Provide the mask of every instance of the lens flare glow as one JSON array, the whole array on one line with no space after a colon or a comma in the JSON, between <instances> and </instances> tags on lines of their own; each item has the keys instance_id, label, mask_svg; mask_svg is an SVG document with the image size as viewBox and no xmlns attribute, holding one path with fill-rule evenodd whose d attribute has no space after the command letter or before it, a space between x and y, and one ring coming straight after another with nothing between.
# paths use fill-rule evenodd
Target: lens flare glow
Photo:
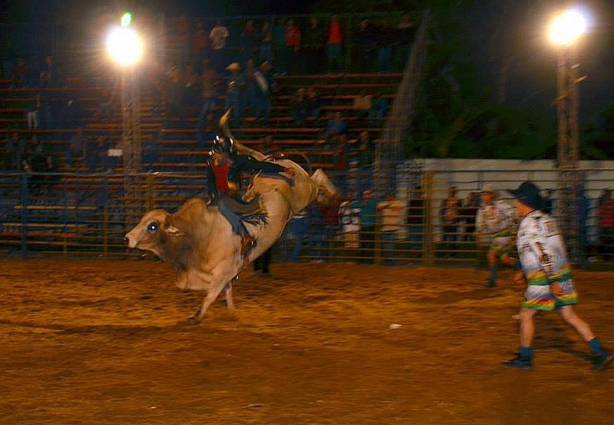
<instances>
[{"instance_id":1,"label":"lens flare glow","mask_svg":"<svg viewBox=\"0 0 614 425\"><path fill-rule=\"evenodd\" d=\"M107 50L110 56L119 64L123 66L128 66L136 64L142 56L143 52L143 45L141 40L138 35L133 29L123 27L113 29L109 34L106 41Z\"/></svg>"},{"instance_id":2,"label":"lens flare glow","mask_svg":"<svg viewBox=\"0 0 614 425\"><path fill-rule=\"evenodd\" d=\"M588 25L586 16L579 10L575 9L571 9L555 17L552 22L549 29L549 39L555 44L565 46L573 45L579 37L586 33Z\"/></svg>"}]
</instances>

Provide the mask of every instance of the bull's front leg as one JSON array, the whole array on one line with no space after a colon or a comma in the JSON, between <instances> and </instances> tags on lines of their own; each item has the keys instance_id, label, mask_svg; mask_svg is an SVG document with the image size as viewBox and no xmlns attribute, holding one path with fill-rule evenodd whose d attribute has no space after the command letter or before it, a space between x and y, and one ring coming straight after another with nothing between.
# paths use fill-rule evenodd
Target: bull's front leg
<instances>
[{"instance_id":1,"label":"bull's front leg","mask_svg":"<svg viewBox=\"0 0 614 425\"><path fill-rule=\"evenodd\" d=\"M214 280L201 306L193 316L188 319L189 323L196 324L200 322L209 307L217 298L223 289L225 291L227 308L234 310L235 307L233 299L232 282L233 278L231 279L225 276Z\"/></svg>"}]
</instances>

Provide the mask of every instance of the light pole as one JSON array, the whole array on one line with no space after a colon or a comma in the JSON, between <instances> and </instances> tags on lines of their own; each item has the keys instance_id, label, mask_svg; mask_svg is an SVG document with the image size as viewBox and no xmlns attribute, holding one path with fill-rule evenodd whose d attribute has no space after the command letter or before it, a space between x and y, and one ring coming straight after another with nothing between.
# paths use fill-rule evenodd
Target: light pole
<instances>
[{"instance_id":1,"label":"light pole","mask_svg":"<svg viewBox=\"0 0 614 425\"><path fill-rule=\"evenodd\" d=\"M139 196L140 183L138 179L138 174L141 170L141 158L142 154L140 124L140 89L137 74L137 66L143 54L143 44L137 32L131 26L133 17L127 12L121 17L121 26L112 29L107 38L107 50L112 59L119 65L121 72L121 106L122 128L122 150L124 169L124 181L127 219L130 220L132 215L138 215L142 212L143 196Z\"/></svg>"},{"instance_id":2,"label":"light pole","mask_svg":"<svg viewBox=\"0 0 614 425\"><path fill-rule=\"evenodd\" d=\"M561 219L561 229L565 234L568 246L569 255L572 262L582 263L584 258L580 233L580 226L585 224L580 222L579 202L582 189L582 175L578 168L579 154L579 134L578 111L579 103L578 84L582 79L578 79L578 65L575 53L576 42L586 31L587 23L583 14L578 9L569 9L555 16L549 28L549 38L558 50L557 77L557 97L556 101L558 118L557 159L559 195L559 212Z\"/></svg>"}]
</instances>

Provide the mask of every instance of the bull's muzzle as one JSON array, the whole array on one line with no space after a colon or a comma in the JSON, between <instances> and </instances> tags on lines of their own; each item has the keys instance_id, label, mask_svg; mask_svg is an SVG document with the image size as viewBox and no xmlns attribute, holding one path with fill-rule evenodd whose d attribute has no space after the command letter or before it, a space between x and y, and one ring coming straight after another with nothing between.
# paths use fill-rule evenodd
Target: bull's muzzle
<instances>
[{"instance_id":1,"label":"bull's muzzle","mask_svg":"<svg viewBox=\"0 0 614 425\"><path fill-rule=\"evenodd\" d=\"M129 248L136 248L137 244L137 240L129 233L125 235L124 240L126 244Z\"/></svg>"}]
</instances>

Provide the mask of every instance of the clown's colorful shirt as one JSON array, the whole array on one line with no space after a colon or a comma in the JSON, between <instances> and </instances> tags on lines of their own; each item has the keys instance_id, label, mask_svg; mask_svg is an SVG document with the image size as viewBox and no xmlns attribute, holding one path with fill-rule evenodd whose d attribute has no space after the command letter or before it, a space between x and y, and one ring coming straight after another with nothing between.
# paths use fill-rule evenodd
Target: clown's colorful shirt
<instances>
[{"instance_id":1,"label":"clown's colorful shirt","mask_svg":"<svg viewBox=\"0 0 614 425\"><path fill-rule=\"evenodd\" d=\"M483 205L479 208L476 220L476 232L482 235L488 235L494 238L497 237L501 237L512 236L516 221L516 215L512 207L502 200L498 200L488 205Z\"/></svg>"},{"instance_id":2,"label":"clown's colorful shirt","mask_svg":"<svg viewBox=\"0 0 614 425\"><path fill-rule=\"evenodd\" d=\"M571 282L571 270L567 259L565 245L555 221L549 215L535 209L523 218L519 225L516 244L523 271L529 285L548 285L553 282L557 281L561 283Z\"/></svg>"}]
</instances>

